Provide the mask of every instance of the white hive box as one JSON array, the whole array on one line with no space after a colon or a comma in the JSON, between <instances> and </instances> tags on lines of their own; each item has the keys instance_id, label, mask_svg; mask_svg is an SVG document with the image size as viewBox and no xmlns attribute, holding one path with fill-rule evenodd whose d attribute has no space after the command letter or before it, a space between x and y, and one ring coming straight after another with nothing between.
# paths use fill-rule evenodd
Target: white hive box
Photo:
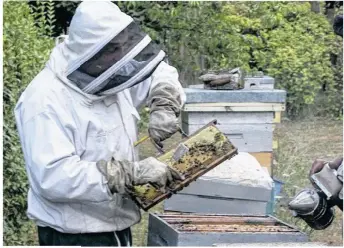
<instances>
[{"instance_id":1,"label":"white hive box","mask_svg":"<svg viewBox=\"0 0 344 248\"><path fill-rule=\"evenodd\" d=\"M265 75L261 77L251 77L245 78L245 89L239 90L208 90L203 89L203 85L193 85L189 88L185 89L186 97L186 102L181 115L182 128L187 134L191 134L206 124L213 119L217 120L217 126L230 140L238 149L239 152L248 152L257 158L262 166L267 167L271 175L272 155L274 144L273 132L275 124L280 122L280 118L281 112L285 110L286 91L273 89L274 85L274 79Z\"/></svg>"},{"instance_id":2,"label":"white hive box","mask_svg":"<svg viewBox=\"0 0 344 248\"><path fill-rule=\"evenodd\" d=\"M181 191L164 201L164 211L190 213L213 214L261 215L266 215L272 191L273 181L267 171L263 168L253 156L247 153L240 153L229 160L224 162L207 173Z\"/></svg>"}]
</instances>

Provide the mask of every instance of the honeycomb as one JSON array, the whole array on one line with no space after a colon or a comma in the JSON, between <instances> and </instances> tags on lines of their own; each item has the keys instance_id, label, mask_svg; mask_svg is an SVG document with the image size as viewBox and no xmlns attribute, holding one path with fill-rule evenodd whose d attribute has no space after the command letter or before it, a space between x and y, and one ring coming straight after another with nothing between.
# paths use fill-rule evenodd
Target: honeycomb
<instances>
[{"instance_id":1,"label":"honeycomb","mask_svg":"<svg viewBox=\"0 0 344 248\"><path fill-rule=\"evenodd\" d=\"M158 157L158 160L172 167L185 177L185 180L181 182L180 181L170 186L170 190L167 192L163 192L149 184L139 186L135 186L131 196L138 204L142 209L147 210L155 205L162 200L168 198L171 194L181 190L191 182L195 180L199 177L225 160L230 158L237 154L237 150L228 139L213 123L203 128L187 139L183 143L189 150L176 161L173 159L173 155L176 149L173 149Z\"/></svg>"}]
</instances>

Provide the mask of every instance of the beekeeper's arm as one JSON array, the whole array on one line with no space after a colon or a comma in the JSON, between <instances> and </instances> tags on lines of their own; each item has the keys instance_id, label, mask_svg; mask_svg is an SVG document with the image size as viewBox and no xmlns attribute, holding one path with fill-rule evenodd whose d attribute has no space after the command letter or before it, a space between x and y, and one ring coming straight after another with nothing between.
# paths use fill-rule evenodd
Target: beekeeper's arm
<instances>
[{"instance_id":1,"label":"beekeeper's arm","mask_svg":"<svg viewBox=\"0 0 344 248\"><path fill-rule=\"evenodd\" d=\"M150 79L132 88L131 92L134 103L136 107L140 106L146 102L150 110L149 133L154 142L160 146L162 141L168 138L179 130L178 119L182 107L185 102L186 97L178 78L179 76L177 71L178 70L162 61L152 75Z\"/></svg>"},{"instance_id":2,"label":"beekeeper's arm","mask_svg":"<svg viewBox=\"0 0 344 248\"><path fill-rule=\"evenodd\" d=\"M135 184L144 184L148 182L156 183L158 186L162 187L179 176L169 169L169 167L153 158L143 161L137 163L125 161L117 161L113 160L107 163L103 161L95 162L81 160L75 150L74 142L78 142L75 136L75 127L72 125L65 125L60 122L58 116L50 111L46 111L39 114L23 124L21 133L24 144L24 151L29 172L31 186L35 191L51 201L58 202L81 202L90 201L99 202L111 199L111 193L124 193Z\"/></svg>"}]
</instances>

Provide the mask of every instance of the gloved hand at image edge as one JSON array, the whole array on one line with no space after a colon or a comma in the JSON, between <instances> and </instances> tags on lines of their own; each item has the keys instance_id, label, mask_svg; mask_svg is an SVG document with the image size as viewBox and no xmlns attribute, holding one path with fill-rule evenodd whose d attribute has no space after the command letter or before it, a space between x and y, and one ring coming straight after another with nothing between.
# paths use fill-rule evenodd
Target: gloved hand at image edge
<instances>
[{"instance_id":1,"label":"gloved hand at image edge","mask_svg":"<svg viewBox=\"0 0 344 248\"><path fill-rule=\"evenodd\" d=\"M316 159L313 163L309 173L309 177L312 184L315 188L317 188L316 184L314 182L311 178L312 175L321 171L328 162L330 168L337 171L337 177L342 183L343 181L343 157L339 157L332 161L327 162L327 161L320 159ZM339 194L339 199L343 200L343 189L342 189Z\"/></svg>"},{"instance_id":2,"label":"gloved hand at image edge","mask_svg":"<svg viewBox=\"0 0 344 248\"><path fill-rule=\"evenodd\" d=\"M152 90L148 98L148 105L150 109L150 114L148 131L152 141L158 146L162 149L163 146L161 142L167 139L177 132L179 131L178 119L182 105L182 101L180 93L178 89L169 84L165 83L160 83L155 86Z\"/></svg>"},{"instance_id":3,"label":"gloved hand at image edge","mask_svg":"<svg viewBox=\"0 0 344 248\"><path fill-rule=\"evenodd\" d=\"M320 159L316 159L313 163L311 168L309 172L309 177L313 176L312 175L321 171L327 162L327 161ZM343 161L343 157L340 157L332 161L330 161L328 162L331 169L338 170Z\"/></svg>"},{"instance_id":4,"label":"gloved hand at image edge","mask_svg":"<svg viewBox=\"0 0 344 248\"><path fill-rule=\"evenodd\" d=\"M96 164L99 171L105 176L108 181L108 187L112 193L127 194L132 191L133 187L137 185L143 185L149 183L158 188L164 192L169 185L177 180L184 180L183 176L173 169L165 164L152 157L150 157L145 159L138 162L118 161L113 158L107 162L103 160L98 162Z\"/></svg>"}]
</instances>

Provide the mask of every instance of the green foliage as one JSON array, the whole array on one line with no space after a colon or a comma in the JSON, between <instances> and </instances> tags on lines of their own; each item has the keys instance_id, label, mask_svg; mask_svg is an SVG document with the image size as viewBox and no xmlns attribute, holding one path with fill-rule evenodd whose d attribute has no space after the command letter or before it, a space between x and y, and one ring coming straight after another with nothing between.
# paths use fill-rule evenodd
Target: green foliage
<instances>
[{"instance_id":1,"label":"green foliage","mask_svg":"<svg viewBox=\"0 0 344 248\"><path fill-rule=\"evenodd\" d=\"M71 0L73 1L60 1L56 3L56 7L59 8L64 8L65 11L73 13L75 10L78 4L80 4L81 1L77 1Z\"/></svg>"},{"instance_id":2,"label":"green foliage","mask_svg":"<svg viewBox=\"0 0 344 248\"><path fill-rule=\"evenodd\" d=\"M156 4L151 2L118 2L119 6L127 13L141 18L136 18L150 35L164 47L170 57L170 62L179 69L184 86L195 83L202 70L209 69L225 69L239 66L248 72L262 71L266 74L276 78L277 88L286 89L288 93L287 103L288 115L293 116L299 115L312 105L315 115L328 115L338 117L342 117L342 67L341 60L331 64L331 57L336 56L342 58L342 43L340 37L335 36L331 25L324 14L312 12L310 3L305 2L173 2Z\"/></svg>"},{"instance_id":3,"label":"green foliage","mask_svg":"<svg viewBox=\"0 0 344 248\"><path fill-rule=\"evenodd\" d=\"M28 221L26 216L28 183L26 175L22 153L13 113L16 102L27 85L43 67L47 59L53 44L53 39L43 35L52 28L54 17L48 18L41 18L38 22L40 28L38 30L34 24L34 19L26 2L4 2L3 42L4 46L3 69L4 94L3 98L4 106L4 147L3 151L4 161L4 227L4 245L35 245L35 238L32 232L32 223ZM45 2L39 5L49 9L51 3Z\"/></svg>"},{"instance_id":4,"label":"green foliage","mask_svg":"<svg viewBox=\"0 0 344 248\"><path fill-rule=\"evenodd\" d=\"M287 111L290 116L298 116L305 114L338 117L342 117L342 60L333 61L333 57L342 58L342 38L335 36L330 23L331 19L328 15L324 2L318 3L321 12L313 11L310 2L209 2L205 1L175 2L114 1L122 10L134 18L168 54L170 62L177 67L180 73L180 79L185 87L191 84L198 83L198 76L205 70L220 70L239 66L248 72L262 71L266 74L275 77L278 88L286 89L288 93L287 104ZM55 10L65 16L66 26L80 1L55 2ZM64 25L62 20L58 14L58 25ZM61 27L56 27L55 32L61 30ZM342 8L339 4L336 8Z\"/></svg>"},{"instance_id":5,"label":"green foliage","mask_svg":"<svg viewBox=\"0 0 344 248\"><path fill-rule=\"evenodd\" d=\"M340 53L340 44L325 16L317 14L311 11L309 3L287 3L279 2L272 5L268 3L259 4L255 3L250 3L244 12L241 7L240 14L249 17L248 25L241 26L240 20L234 21L232 18L230 24L237 23L241 29L252 27L251 22L258 24L253 27L258 36L254 35L245 36L254 40L245 40L246 45L250 45L255 63L258 68L276 79L278 87L288 90L288 111L290 115L295 115L299 114L303 107L309 105L313 104L317 96L325 83L326 87L326 96L336 96L336 100L331 97L328 98L327 105L333 114L337 116L341 113L341 99L336 92L342 88L337 84L341 81L336 81L334 77L336 68L332 67L330 59L331 53ZM228 18L228 13L233 13L238 12L239 5L227 5L224 10L224 18Z\"/></svg>"},{"instance_id":6,"label":"green foliage","mask_svg":"<svg viewBox=\"0 0 344 248\"><path fill-rule=\"evenodd\" d=\"M36 5L32 5L32 14L35 20L35 24L39 27L39 32L42 34L46 34L47 36L51 36L53 35L53 31L55 27L54 23L55 23L54 5L54 1L38 1L37 0Z\"/></svg>"},{"instance_id":7,"label":"green foliage","mask_svg":"<svg viewBox=\"0 0 344 248\"><path fill-rule=\"evenodd\" d=\"M150 114L149 108L145 107L147 108L142 108L142 110L140 112L140 116L141 120L138 123L138 128L140 132L145 132L147 130L149 121L149 112Z\"/></svg>"}]
</instances>

